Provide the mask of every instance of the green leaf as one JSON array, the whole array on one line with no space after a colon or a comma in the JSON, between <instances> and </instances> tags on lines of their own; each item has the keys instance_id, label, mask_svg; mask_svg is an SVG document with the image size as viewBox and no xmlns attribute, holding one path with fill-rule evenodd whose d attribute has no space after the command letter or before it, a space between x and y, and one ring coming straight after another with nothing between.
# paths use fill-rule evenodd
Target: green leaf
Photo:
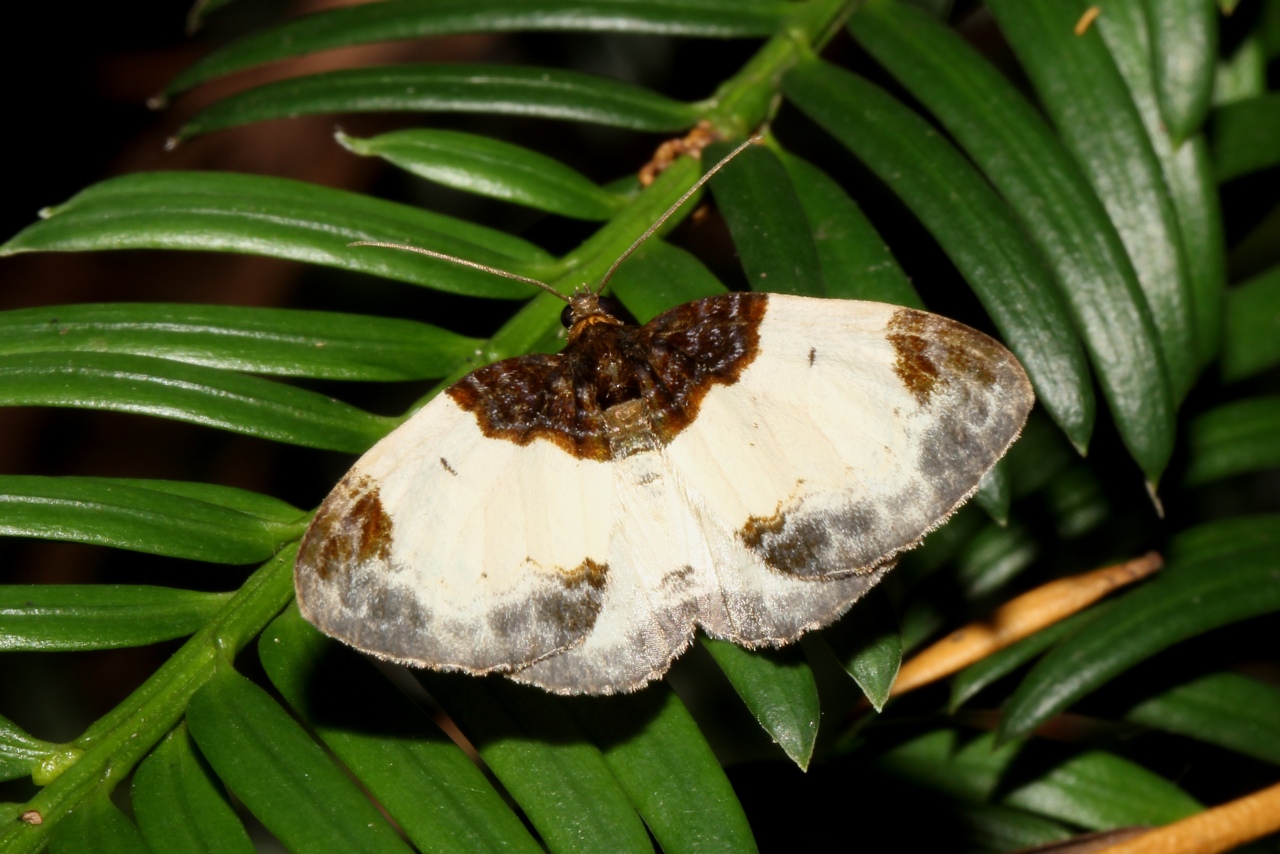
<instances>
[{"instance_id":1,"label":"green leaf","mask_svg":"<svg viewBox=\"0 0 1280 854\"><path fill-rule=\"evenodd\" d=\"M661 682L633 695L605 698L582 698L571 703L575 719L597 744L616 779L627 793L665 854L726 851L751 853L757 849L747 819L728 780L697 725L678 696Z\"/></svg>"},{"instance_id":2,"label":"green leaf","mask_svg":"<svg viewBox=\"0 0 1280 854\"><path fill-rule=\"evenodd\" d=\"M221 854L225 852L253 853L255 849L247 833L228 801L225 793L202 758L197 755L184 725L173 730L135 770L132 785L132 802L141 834L155 851L176 854Z\"/></svg>"},{"instance_id":3,"label":"green leaf","mask_svg":"<svg viewBox=\"0 0 1280 854\"><path fill-rule=\"evenodd\" d=\"M652 238L621 265L610 283L610 292L642 323L646 323L662 311L693 300L726 292L726 288L698 259L684 250Z\"/></svg>"},{"instance_id":4,"label":"green leaf","mask_svg":"<svg viewBox=\"0 0 1280 854\"><path fill-rule=\"evenodd\" d=\"M712 179L710 185L719 209L727 223L751 290L818 297L827 295L822 270L807 219L787 172L777 157L763 145L752 145L744 150ZM729 153L727 144L717 143L707 148L707 156L716 161Z\"/></svg>"},{"instance_id":5,"label":"green leaf","mask_svg":"<svg viewBox=\"0 0 1280 854\"><path fill-rule=\"evenodd\" d=\"M1174 399L1180 401L1194 380L1198 356L1193 324L1191 288L1175 210L1149 138L1125 82L1095 28L1079 37L1072 32L1083 6L1047 0L992 0L988 6L1036 89L1065 144L1094 187L1127 248L1153 320ZM1150 480L1155 483L1163 466L1142 465ZM1126 329L1141 329L1143 324L1133 323Z\"/></svg>"},{"instance_id":6,"label":"green leaf","mask_svg":"<svg viewBox=\"0 0 1280 854\"><path fill-rule=\"evenodd\" d=\"M69 814L119 779L119 770L133 767L181 720L191 696L213 676L217 662L234 653L259 633L268 621L293 597L292 569L298 548L289 546L251 575L217 616L189 640L148 679L117 706L93 722L64 754L76 753L75 761L61 767L26 805L44 818L40 826L19 822L0 825L0 851L34 854L43 847L50 833Z\"/></svg>"},{"instance_id":7,"label":"green leaf","mask_svg":"<svg viewBox=\"0 0 1280 854\"><path fill-rule=\"evenodd\" d=\"M1254 31L1239 41L1233 48L1225 46L1216 68L1212 105L1217 108L1233 102L1266 94L1266 67L1267 61L1262 40L1258 32Z\"/></svg>"},{"instance_id":8,"label":"green leaf","mask_svg":"<svg viewBox=\"0 0 1280 854\"><path fill-rule=\"evenodd\" d=\"M1230 561L1239 555L1245 555L1280 543L1280 515L1259 514L1213 521L1182 531L1172 538L1166 551L1167 562L1178 565L1190 565L1213 561Z\"/></svg>"},{"instance_id":9,"label":"green leaf","mask_svg":"<svg viewBox=\"0 0 1280 854\"><path fill-rule=\"evenodd\" d=\"M112 803L106 791L102 790L86 801L80 808L58 823L51 833L49 850L54 854L143 854L150 850L133 822Z\"/></svg>"},{"instance_id":10,"label":"green leaf","mask_svg":"<svg viewBox=\"0 0 1280 854\"><path fill-rule=\"evenodd\" d=\"M1173 409L1164 379L1160 346L1137 279L1116 228L1058 138L1011 84L954 33L900 3L870 3L849 21L857 40L933 113L996 186L1047 261L1067 301L1125 442L1150 478L1158 477L1172 449ZM1087 447L1088 429L1065 430L1078 449Z\"/></svg>"},{"instance_id":11,"label":"green leaf","mask_svg":"<svg viewBox=\"0 0 1280 854\"><path fill-rule=\"evenodd\" d=\"M776 649L749 650L727 641L702 637L701 643L710 653L746 706L762 727L796 765L804 771L811 760L821 715L815 678L799 647Z\"/></svg>"},{"instance_id":12,"label":"green leaf","mask_svg":"<svg viewBox=\"0 0 1280 854\"><path fill-rule=\"evenodd\" d=\"M0 715L0 780L10 780L29 776L37 765L59 749L57 745L33 737L6 718Z\"/></svg>"},{"instance_id":13,"label":"green leaf","mask_svg":"<svg viewBox=\"0 0 1280 854\"><path fill-rule=\"evenodd\" d=\"M291 717L267 693L224 663L213 678L191 697L186 717L192 737L216 773L262 824L291 852L406 852L410 850L365 795Z\"/></svg>"},{"instance_id":14,"label":"green leaf","mask_svg":"<svg viewBox=\"0 0 1280 854\"><path fill-rule=\"evenodd\" d=\"M0 585L0 651L56 651L102 649L141 646L192 634L216 614L232 594L217 594L170 588L127 585Z\"/></svg>"},{"instance_id":15,"label":"green leaf","mask_svg":"<svg viewBox=\"0 0 1280 854\"><path fill-rule=\"evenodd\" d=\"M1018 522L1007 524L990 523L968 540L956 558L956 579L964 592L966 601L993 595L1033 564L1040 555L1041 547L1026 526Z\"/></svg>"},{"instance_id":16,"label":"green leaf","mask_svg":"<svg viewBox=\"0 0 1280 854\"><path fill-rule=\"evenodd\" d=\"M1151 20L1153 57L1161 113L1176 146L1198 130L1208 113L1213 86L1214 65L1218 51L1217 10L1213 0L1146 0Z\"/></svg>"},{"instance_id":17,"label":"green leaf","mask_svg":"<svg viewBox=\"0 0 1280 854\"><path fill-rule=\"evenodd\" d=\"M1280 164L1280 91L1263 95L1220 106L1214 113L1211 138L1214 167L1218 180L1224 182Z\"/></svg>"},{"instance_id":18,"label":"green leaf","mask_svg":"<svg viewBox=\"0 0 1280 854\"><path fill-rule=\"evenodd\" d=\"M1111 604L1103 603L1051 625L1013 644L991 654L960 671L952 680L948 711L953 713L968 700L985 688L1029 662L1064 638L1072 635L1104 613Z\"/></svg>"},{"instance_id":19,"label":"green leaf","mask_svg":"<svg viewBox=\"0 0 1280 854\"><path fill-rule=\"evenodd\" d=\"M1225 625L1280 609L1280 548L1269 544L1225 559L1212 557L1192 564L1171 562L1153 582L1124 594L1109 611L1107 618L1065 641L1041 659L1007 701L999 729L1002 740L1023 735L1126 670L1181 641Z\"/></svg>"},{"instance_id":20,"label":"green leaf","mask_svg":"<svg viewBox=\"0 0 1280 854\"><path fill-rule=\"evenodd\" d=\"M1012 851L1030 850L1056 842L1065 842L1073 837L1073 832L1061 824L1029 814L1023 810L993 805L969 804L947 811L946 818L964 829L965 839L972 847L965 850L995 854Z\"/></svg>"},{"instance_id":21,"label":"green leaf","mask_svg":"<svg viewBox=\"0 0 1280 854\"><path fill-rule=\"evenodd\" d=\"M495 677L483 680L468 676L423 672L416 674L477 750L481 758L518 804L551 852L651 852L652 843L629 797L601 753L575 724L572 713L573 700L554 696L538 689L515 685Z\"/></svg>"},{"instance_id":22,"label":"green leaf","mask_svg":"<svg viewBox=\"0 0 1280 854\"><path fill-rule=\"evenodd\" d=\"M981 479L977 490L973 496L974 501L999 525L1007 525L1012 498L1008 468L1002 458Z\"/></svg>"},{"instance_id":23,"label":"green leaf","mask_svg":"<svg viewBox=\"0 0 1280 854\"><path fill-rule=\"evenodd\" d=\"M187 14L187 34L193 33L205 24L205 20L209 14L235 1L236 0L197 0Z\"/></svg>"},{"instance_id":24,"label":"green leaf","mask_svg":"<svg viewBox=\"0 0 1280 854\"><path fill-rule=\"evenodd\" d=\"M164 417L291 444L352 452L364 451L397 424L395 419L372 415L324 395L251 376L158 358L123 354L51 353L0 355L0 406L56 406L107 410Z\"/></svg>"},{"instance_id":25,"label":"green leaf","mask_svg":"<svg viewBox=\"0 0 1280 854\"><path fill-rule=\"evenodd\" d=\"M415 129L394 132L368 139L358 139L339 132L335 138L348 150L364 156L378 156L420 177L457 189L579 219L590 220L607 220L626 203L626 198L597 186L578 172L551 158L520 146L472 134L442 130Z\"/></svg>"},{"instance_id":26,"label":"green leaf","mask_svg":"<svg viewBox=\"0 0 1280 854\"><path fill-rule=\"evenodd\" d=\"M783 79L784 92L807 114L825 128L890 185L948 252L1029 374L1040 401L1075 442L1087 442L1093 413L1088 372L1078 338L1058 292L1045 284L1050 277L1035 247L1030 244L1002 201L958 153L918 117L869 82L821 62L811 61L796 67Z\"/></svg>"},{"instance_id":27,"label":"green leaf","mask_svg":"<svg viewBox=\"0 0 1280 854\"><path fill-rule=\"evenodd\" d=\"M1156 76L1162 56L1153 56L1153 39L1149 24L1149 5L1176 5L1185 0L1113 0L1096 25L1126 83L1162 169L1177 216L1191 288L1193 314L1201 365L1217 357L1221 336L1223 291L1225 284L1225 238L1215 179L1206 141L1201 133L1188 134L1176 143L1162 111L1160 87L1168 84ZM1214 58L1207 54L1193 61L1204 63L1203 74L1210 75ZM1196 119L1196 131L1203 119ZM1209 0L1202 0L1207 10Z\"/></svg>"},{"instance_id":28,"label":"green leaf","mask_svg":"<svg viewBox=\"0 0 1280 854\"><path fill-rule=\"evenodd\" d=\"M1014 496L1021 498L1043 489L1062 473L1078 462L1078 458L1061 432L1054 429L1042 413L1033 410L1020 436L1004 459L1008 468Z\"/></svg>"},{"instance_id":29,"label":"green leaf","mask_svg":"<svg viewBox=\"0 0 1280 854\"><path fill-rule=\"evenodd\" d=\"M1260 760L1280 765L1280 688L1232 672L1218 672L1195 678L1135 704L1123 714L1125 720L1223 747Z\"/></svg>"},{"instance_id":30,"label":"green leaf","mask_svg":"<svg viewBox=\"0 0 1280 854\"><path fill-rule=\"evenodd\" d=\"M902 641L892 603L882 588L878 586L868 591L856 605L853 611L833 627L828 628L824 633L845 668L877 711L882 711L887 702L902 661Z\"/></svg>"},{"instance_id":31,"label":"green leaf","mask_svg":"<svg viewBox=\"0 0 1280 854\"><path fill-rule=\"evenodd\" d=\"M226 487L187 489L173 482L99 478L55 477L0 475L0 534L74 541L220 563L248 563L268 559L288 542L301 536L307 521L304 513L274 499Z\"/></svg>"},{"instance_id":32,"label":"green leaf","mask_svg":"<svg viewBox=\"0 0 1280 854\"><path fill-rule=\"evenodd\" d=\"M1043 498L1053 518L1056 534L1063 539L1073 539L1084 535L1095 529L1108 519L1113 510L1110 500L1093 469L1082 465L1073 465L1063 471L1044 487Z\"/></svg>"},{"instance_id":33,"label":"green leaf","mask_svg":"<svg viewBox=\"0 0 1280 854\"><path fill-rule=\"evenodd\" d=\"M350 45L461 33L530 31L576 31L641 33L722 38L736 38L771 35L789 10L788 3L769 0L723 2L719 0L649 0L643 4L620 0L540 0L535 5L523 0L403 0L364 6L346 7L301 17L242 39L207 56L178 75L165 90L172 95L215 77L288 57Z\"/></svg>"},{"instance_id":34,"label":"green leaf","mask_svg":"<svg viewBox=\"0 0 1280 854\"><path fill-rule=\"evenodd\" d=\"M233 252L289 259L370 274L459 294L497 298L529 297L530 286L458 264L408 252L349 246L355 240L408 244L536 278L546 273L552 258L533 245L496 230L368 196L285 179L227 173L169 171L133 174L98 183L61 205L43 212L45 219L23 230L0 248L0 256L33 251L80 251L142 248Z\"/></svg>"},{"instance_id":35,"label":"green leaf","mask_svg":"<svg viewBox=\"0 0 1280 854\"><path fill-rule=\"evenodd\" d=\"M1189 460L1186 475L1186 484L1198 485L1238 474L1272 468L1280 466L1280 442L1275 441L1280 434L1280 396L1245 400L1223 405L1201 415L1191 422L1188 432Z\"/></svg>"},{"instance_id":36,"label":"green leaf","mask_svg":"<svg viewBox=\"0 0 1280 854\"><path fill-rule=\"evenodd\" d=\"M185 140L217 130L273 119L328 113L401 112L472 112L569 120L653 132L672 132L692 126L703 113L703 105L677 102L643 88L602 77L559 69L505 65L405 65L339 70L269 83L226 98L200 111L179 130L176 139Z\"/></svg>"},{"instance_id":37,"label":"green leaf","mask_svg":"<svg viewBox=\"0 0 1280 854\"><path fill-rule=\"evenodd\" d=\"M827 296L872 300L923 309L924 303L878 233L843 188L822 171L806 161L780 151L777 155L789 173L794 191L807 216L809 236L817 249Z\"/></svg>"},{"instance_id":38,"label":"green leaf","mask_svg":"<svg viewBox=\"0 0 1280 854\"><path fill-rule=\"evenodd\" d=\"M408 838L424 853L498 850L535 853L542 850L478 768L420 706L408 699L356 652L325 637L303 620L295 604L269 626L259 641L259 655L269 678L291 707L388 812Z\"/></svg>"},{"instance_id":39,"label":"green leaf","mask_svg":"<svg viewBox=\"0 0 1280 854\"><path fill-rule=\"evenodd\" d=\"M404 380L440 377L476 352L482 342L436 327L407 320L315 311L162 303L112 303L71 305L0 312L0 355L49 351L115 353L154 356L216 368L279 375L352 380Z\"/></svg>"},{"instance_id":40,"label":"green leaf","mask_svg":"<svg viewBox=\"0 0 1280 854\"><path fill-rule=\"evenodd\" d=\"M1280 267L1276 267L1229 291L1227 296L1226 319L1222 366L1223 377L1228 380L1244 379L1280 363Z\"/></svg>"},{"instance_id":41,"label":"green leaf","mask_svg":"<svg viewBox=\"0 0 1280 854\"><path fill-rule=\"evenodd\" d=\"M891 749L874 762L877 769L968 801L994 801L1097 831L1135 824L1152 825L1166 824L1200 811L1200 805L1175 785L1129 761L1109 753L1094 750L1064 756L1061 751L1040 743L1012 743L996 748L993 734L984 734L962 741L955 730L936 730Z\"/></svg>"}]
</instances>

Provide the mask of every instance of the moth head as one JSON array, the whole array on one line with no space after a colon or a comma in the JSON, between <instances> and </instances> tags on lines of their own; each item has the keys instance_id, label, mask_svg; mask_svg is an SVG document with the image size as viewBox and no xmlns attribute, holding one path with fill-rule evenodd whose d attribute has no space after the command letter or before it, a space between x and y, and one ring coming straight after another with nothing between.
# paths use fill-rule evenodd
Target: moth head
<instances>
[{"instance_id":1,"label":"moth head","mask_svg":"<svg viewBox=\"0 0 1280 854\"><path fill-rule=\"evenodd\" d=\"M620 325L626 322L622 319L627 316L624 308L616 299L587 291L579 291L572 295L561 312L560 321L572 337L588 326L600 323Z\"/></svg>"}]
</instances>

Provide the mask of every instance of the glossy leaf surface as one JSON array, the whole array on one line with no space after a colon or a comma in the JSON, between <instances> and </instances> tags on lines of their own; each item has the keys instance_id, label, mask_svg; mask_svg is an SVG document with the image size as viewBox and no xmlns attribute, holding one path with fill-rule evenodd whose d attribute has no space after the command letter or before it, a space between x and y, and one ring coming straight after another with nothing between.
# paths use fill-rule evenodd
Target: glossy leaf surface
<instances>
[{"instance_id":1,"label":"glossy leaf surface","mask_svg":"<svg viewBox=\"0 0 1280 854\"><path fill-rule=\"evenodd\" d=\"M270 83L224 99L201 111L179 130L178 139L187 139L214 131L262 121L315 114L378 112L480 112L576 121L650 132L677 131L692 125L699 116L698 106L673 101L651 91L605 78L550 68L454 64L450 65L407 65L340 70Z\"/></svg>"},{"instance_id":2,"label":"glossy leaf surface","mask_svg":"<svg viewBox=\"0 0 1280 854\"><path fill-rule=\"evenodd\" d=\"M736 0L730 4L713 0L660 0L638 3L627 0L500 0L401 0L394 2L340 8L295 19L277 27L254 34L205 57L176 77L165 90L175 94L212 78L271 61L316 51L369 42L473 32L558 31L619 32L726 38L770 35L789 10L786 3L775 0Z\"/></svg>"},{"instance_id":3,"label":"glossy leaf surface","mask_svg":"<svg viewBox=\"0 0 1280 854\"><path fill-rule=\"evenodd\" d=\"M246 491L209 485L126 479L23 476L0 476L0 506L4 507L0 529L1 534L83 542L219 563L246 563L265 560L302 532L307 522L303 513L277 500Z\"/></svg>"},{"instance_id":4,"label":"glossy leaf surface","mask_svg":"<svg viewBox=\"0 0 1280 854\"><path fill-rule=\"evenodd\" d=\"M0 355L35 352L119 353L159 357L217 368L266 374L352 380L407 380L441 376L474 353L482 342L424 323L365 315L283 309L165 303L103 303L59 306L55 309L25 309L0 312Z\"/></svg>"},{"instance_id":5,"label":"glossy leaf surface","mask_svg":"<svg viewBox=\"0 0 1280 854\"><path fill-rule=\"evenodd\" d=\"M255 850L247 832L236 815L225 793L191 741L184 725L174 730L142 763L134 774L131 798L141 833L153 850L185 854L217 854L222 851L246 854Z\"/></svg>"},{"instance_id":6,"label":"glossy leaf surface","mask_svg":"<svg viewBox=\"0 0 1280 854\"><path fill-rule=\"evenodd\" d=\"M504 298L527 298L530 286L456 264L406 252L349 246L357 240L415 245L513 272L538 274L551 258L535 246L493 229L368 196L285 179L230 173L176 172L135 173L105 181L46 211L44 220L27 228L0 247L0 256L34 251L80 251L126 249L175 249L260 254L370 274L465 295Z\"/></svg>"},{"instance_id":7,"label":"glossy leaf surface","mask_svg":"<svg viewBox=\"0 0 1280 854\"><path fill-rule=\"evenodd\" d=\"M186 717L193 739L214 770L240 800L287 849L293 852L330 852L337 848L351 852L405 852L411 851L368 798L294 720L264 691L226 665L191 700Z\"/></svg>"}]
</instances>

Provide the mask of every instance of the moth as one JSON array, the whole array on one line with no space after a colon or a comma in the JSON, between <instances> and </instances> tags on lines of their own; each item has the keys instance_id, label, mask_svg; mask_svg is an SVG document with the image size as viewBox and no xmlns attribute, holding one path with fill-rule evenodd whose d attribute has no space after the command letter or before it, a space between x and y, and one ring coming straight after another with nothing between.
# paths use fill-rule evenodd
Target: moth
<instances>
[{"instance_id":1,"label":"moth","mask_svg":"<svg viewBox=\"0 0 1280 854\"><path fill-rule=\"evenodd\" d=\"M698 630L751 648L781 646L839 618L909 550L967 500L1020 433L1035 397L1017 358L986 334L935 314L886 304L761 293L728 293L676 306L640 327L622 322L596 290L566 297L567 344L558 355L524 355L479 368L440 394L361 457L322 504L304 537L294 571L301 614L323 632L380 658L419 667L504 675L563 695L631 692L664 675Z\"/></svg>"}]
</instances>

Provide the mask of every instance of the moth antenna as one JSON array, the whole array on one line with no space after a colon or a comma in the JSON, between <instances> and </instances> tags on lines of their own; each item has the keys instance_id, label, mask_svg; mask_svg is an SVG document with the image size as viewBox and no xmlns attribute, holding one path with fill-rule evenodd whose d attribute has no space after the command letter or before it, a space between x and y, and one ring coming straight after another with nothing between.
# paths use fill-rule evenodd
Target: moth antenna
<instances>
[{"instance_id":1,"label":"moth antenna","mask_svg":"<svg viewBox=\"0 0 1280 854\"><path fill-rule=\"evenodd\" d=\"M358 241L347 244L350 248L364 246L397 249L416 253L475 269L506 278L536 286L554 295L566 303L570 303L570 298L561 293L549 285L538 280L516 274L497 268L416 246L386 242L372 241Z\"/></svg>"},{"instance_id":2,"label":"moth antenna","mask_svg":"<svg viewBox=\"0 0 1280 854\"><path fill-rule=\"evenodd\" d=\"M743 142L713 166L673 204L627 249L615 261L602 278L596 291L597 295L601 293L620 265L632 254L654 233L693 195L719 171L749 146L763 140L763 135L756 135Z\"/></svg>"}]
</instances>

